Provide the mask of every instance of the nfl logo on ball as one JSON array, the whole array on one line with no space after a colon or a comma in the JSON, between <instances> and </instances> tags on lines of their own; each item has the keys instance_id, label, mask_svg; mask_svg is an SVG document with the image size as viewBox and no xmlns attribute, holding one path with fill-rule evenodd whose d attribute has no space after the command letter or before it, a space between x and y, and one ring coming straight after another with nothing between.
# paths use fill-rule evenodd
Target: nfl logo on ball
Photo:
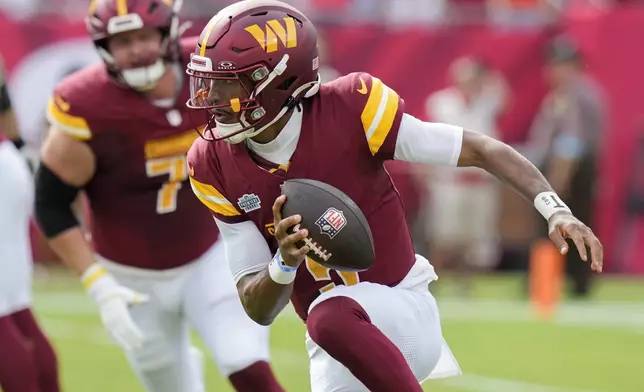
<instances>
[{"instance_id":1,"label":"nfl logo on ball","mask_svg":"<svg viewBox=\"0 0 644 392\"><path fill-rule=\"evenodd\" d=\"M335 237L341 229L345 226L347 222L343 212L336 209L330 206L326 211L321 217L317 219L316 224L320 229L322 233L328 235L331 239Z\"/></svg>"}]
</instances>

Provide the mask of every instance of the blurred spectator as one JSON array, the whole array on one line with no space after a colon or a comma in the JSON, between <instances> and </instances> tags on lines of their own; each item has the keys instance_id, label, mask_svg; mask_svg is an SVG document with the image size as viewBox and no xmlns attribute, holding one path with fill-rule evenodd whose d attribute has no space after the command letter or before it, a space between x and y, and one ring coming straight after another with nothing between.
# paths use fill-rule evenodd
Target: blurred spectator
<instances>
[{"instance_id":1,"label":"blurred spectator","mask_svg":"<svg viewBox=\"0 0 644 392\"><path fill-rule=\"evenodd\" d=\"M434 0L430 1L424 0L390 0L382 1L383 19L388 23L409 25L412 24L438 24L445 20L446 13L449 0Z\"/></svg>"},{"instance_id":2,"label":"blurred spectator","mask_svg":"<svg viewBox=\"0 0 644 392\"><path fill-rule=\"evenodd\" d=\"M439 267L455 261L462 272L474 266L488 268L497 262L498 196L498 183L494 178L481 170L474 168L441 168L431 171L430 178L429 228L431 247L430 253L432 262ZM470 57L458 58L450 67L449 72L452 85L431 95L426 102L426 113L431 121L453 124L494 137L498 137L497 118L507 103L507 88L503 77L488 68L480 60Z\"/></svg>"},{"instance_id":3,"label":"blurred spectator","mask_svg":"<svg viewBox=\"0 0 644 392\"><path fill-rule=\"evenodd\" d=\"M460 24L480 24L483 20L484 22L486 13L485 8L487 0L449 0L449 18L450 22Z\"/></svg>"},{"instance_id":4,"label":"blurred spectator","mask_svg":"<svg viewBox=\"0 0 644 392\"><path fill-rule=\"evenodd\" d=\"M487 0L489 20L500 27L513 28L531 28L540 27L557 21L559 15L565 3L561 3L557 0Z\"/></svg>"},{"instance_id":5,"label":"blurred spectator","mask_svg":"<svg viewBox=\"0 0 644 392\"><path fill-rule=\"evenodd\" d=\"M583 69L583 59L575 43L565 36L558 36L549 46L546 74L550 89L544 98L529 135L526 154L543 172L554 189L571 208L575 215L583 222L592 225L591 213L593 205L597 162L602 135L606 126L604 97L598 85ZM567 257L567 269L574 282L573 295L584 296L589 293L591 275L589 265L582 262L578 253L571 250Z\"/></svg>"},{"instance_id":6,"label":"blurred spectator","mask_svg":"<svg viewBox=\"0 0 644 392\"><path fill-rule=\"evenodd\" d=\"M33 16L41 11L39 7L40 0L0 0L0 10L4 13L8 14L11 18L16 20L25 19Z\"/></svg>"}]
</instances>

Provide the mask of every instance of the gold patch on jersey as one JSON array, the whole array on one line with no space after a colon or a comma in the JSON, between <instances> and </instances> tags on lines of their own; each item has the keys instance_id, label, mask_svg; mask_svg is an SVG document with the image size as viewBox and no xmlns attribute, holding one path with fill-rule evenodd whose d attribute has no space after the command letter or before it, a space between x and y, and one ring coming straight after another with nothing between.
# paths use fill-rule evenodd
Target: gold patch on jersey
<instances>
[{"instance_id":1,"label":"gold patch on jersey","mask_svg":"<svg viewBox=\"0 0 644 392\"><path fill-rule=\"evenodd\" d=\"M195 128L190 130L176 135L150 140L145 143L145 155L146 159L153 159L166 157L175 155L186 154L192 145L195 139L199 136Z\"/></svg>"}]
</instances>

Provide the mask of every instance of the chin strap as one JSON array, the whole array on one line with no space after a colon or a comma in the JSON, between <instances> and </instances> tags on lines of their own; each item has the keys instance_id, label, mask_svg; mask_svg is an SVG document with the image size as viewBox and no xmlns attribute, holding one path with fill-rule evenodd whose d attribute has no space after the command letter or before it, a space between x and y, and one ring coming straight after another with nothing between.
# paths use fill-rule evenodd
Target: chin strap
<instances>
[{"instance_id":1,"label":"chin strap","mask_svg":"<svg viewBox=\"0 0 644 392\"><path fill-rule=\"evenodd\" d=\"M303 98L308 98L313 96L319 92L320 84L320 75L318 74L316 80L305 84L296 89L286 102L278 114L267 124L256 130L252 128L250 123L246 119L245 111L239 119L239 124L235 124L233 129L228 123L220 128L228 128L230 133L234 133L236 129L250 128L245 131L225 139L227 143L235 144L239 143L248 138L251 138L256 136L278 121L291 110L297 107L301 112L300 103ZM277 77L284 73L287 68L287 64L289 59L289 55L285 54L280 61L268 75L264 81L259 84L249 98L253 99L262 91ZM218 128L221 125L217 124Z\"/></svg>"},{"instance_id":2,"label":"chin strap","mask_svg":"<svg viewBox=\"0 0 644 392\"><path fill-rule=\"evenodd\" d=\"M282 108L276 117L271 121L259 129L252 132L244 133L245 138L251 138L257 135L278 121L292 109L297 106L299 106L302 98L297 98L304 90L311 89L304 94L303 98L307 98L312 96L316 94L319 90L320 80L318 74L318 79L316 81L307 83L297 88Z\"/></svg>"}]
</instances>

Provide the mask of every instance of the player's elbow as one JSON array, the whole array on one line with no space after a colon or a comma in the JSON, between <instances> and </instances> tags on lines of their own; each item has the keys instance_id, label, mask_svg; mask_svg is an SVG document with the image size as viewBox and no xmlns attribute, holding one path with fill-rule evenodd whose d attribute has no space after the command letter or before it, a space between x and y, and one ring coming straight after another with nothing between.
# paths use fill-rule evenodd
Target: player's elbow
<instances>
[{"instance_id":1,"label":"player's elbow","mask_svg":"<svg viewBox=\"0 0 644 392\"><path fill-rule=\"evenodd\" d=\"M247 312L250 318L258 324L264 326L269 326L274 322L275 318L273 317L269 317L265 315L259 314L255 314L249 313Z\"/></svg>"},{"instance_id":2,"label":"player's elbow","mask_svg":"<svg viewBox=\"0 0 644 392\"><path fill-rule=\"evenodd\" d=\"M248 294L244 293L241 299L244 308L248 316L255 322L260 325L264 326L268 326L272 324L275 319L275 315L270 314L260 307L256 300L253 298L252 294Z\"/></svg>"},{"instance_id":3,"label":"player's elbow","mask_svg":"<svg viewBox=\"0 0 644 392\"><path fill-rule=\"evenodd\" d=\"M500 141L480 133L471 131L464 130L461 151L458 162L458 166L466 166L487 169L488 165L491 160L498 159L498 155L510 147Z\"/></svg>"},{"instance_id":4,"label":"player's elbow","mask_svg":"<svg viewBox=\"0 0 644 392\"><path fill-rule=\"evenodd\" d=\"M244 282L240 281L237 288L241 302L246 313L253 321L262 326L268 326L272 324L275 319L276 315L266 311L266 309L261 302L261 298L257 295L256 291L251 284L245 284Z\"/></svg>"}]
</instances>

